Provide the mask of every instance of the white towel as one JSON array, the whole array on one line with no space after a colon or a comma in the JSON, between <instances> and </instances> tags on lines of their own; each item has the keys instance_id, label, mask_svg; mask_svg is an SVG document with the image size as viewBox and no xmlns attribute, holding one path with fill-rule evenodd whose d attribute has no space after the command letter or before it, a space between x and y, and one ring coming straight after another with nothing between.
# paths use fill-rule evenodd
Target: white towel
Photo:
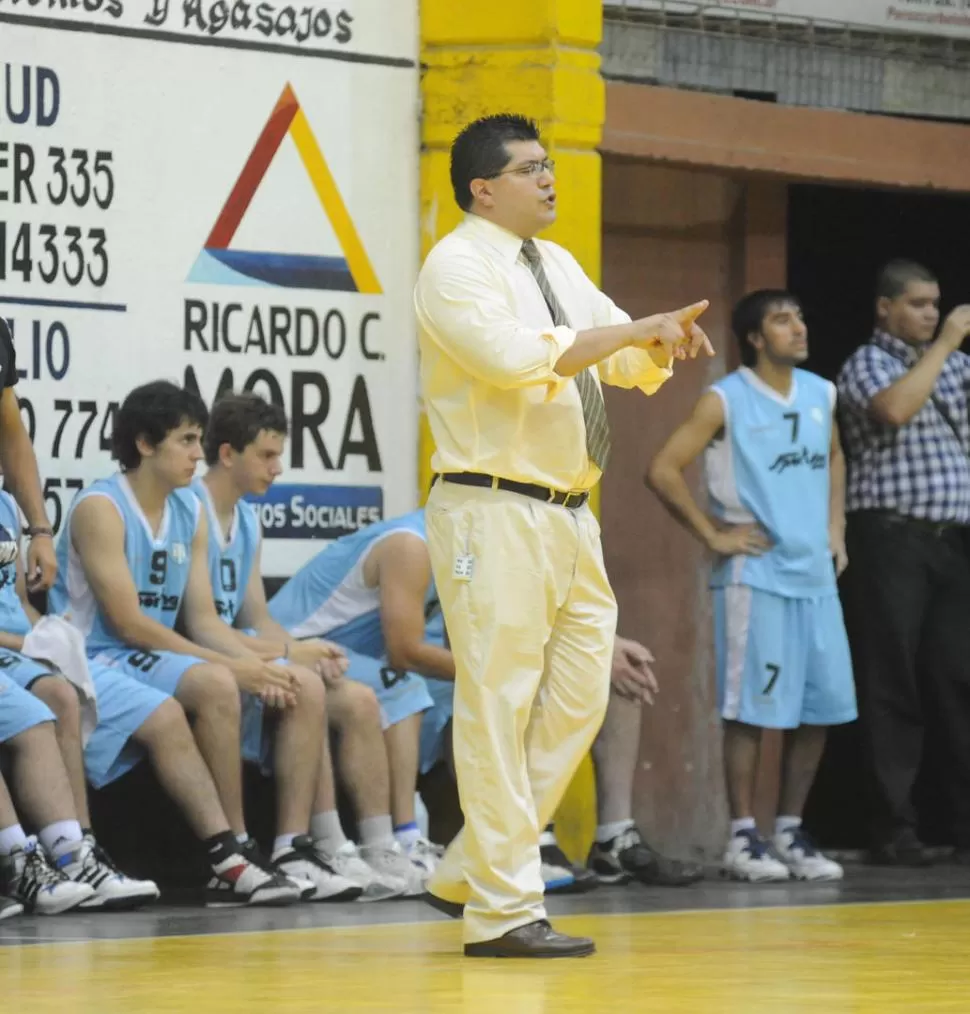
<instances>
[{"instance_id":1,"label":"white towel","mask_svg":"<svg viewBox=\"0 0 970 1014\"><path fill-rule=\"evenodd\" d=\"M81 694L81 724L82 744L86 745L98 722L96 693L88 666L85 645L85 638L81 631L63 617L54 615L44 616L25 637L22 653L36 660L51 663Z\"/></svg>"}]
</instances>

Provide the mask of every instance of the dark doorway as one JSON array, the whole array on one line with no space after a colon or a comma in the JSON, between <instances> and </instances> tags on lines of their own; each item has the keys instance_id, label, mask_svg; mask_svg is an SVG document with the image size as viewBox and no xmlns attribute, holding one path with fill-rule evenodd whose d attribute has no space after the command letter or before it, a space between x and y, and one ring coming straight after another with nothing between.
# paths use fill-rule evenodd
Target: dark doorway
<instances>
[{"instance_id":1,"label":"dark doorway","mask_svg":"<svg viewBox=\"0 0 970 1014\"><path fill-rule=\"evenodd\" d=\"M904 257L924 263L941 281L944 313L959 303L970 302L970 196L960 196L800 185L790 187L789 208L788 261L789 286L803 300L810 328L812 353L809 368L833 380L844 359L870 335L873 318L873 286L880 267L893 258Z\"/></svg>"},{"instance_id":2,"label":"dark doorway","mask_svg":"<svg viewBox=\"0 0 970 1014\"><path fill-rule=\"evenodd\" d=\"M921 193L800 185L789 188L788 285L803 301L810 332L811 358L807 367L833 381L843 361L870 335L873 321L873 287L879 268L889 260L901 256L923 263L941 279L943 314L959 303L970 302L970 197ZM824 843L831 847L866 847L866 797L861 733L858 723L833 732L806 814L806 821ZM926 753L917 789L922 835L928 843L948 844L947 807L938 787L941 761L937 738L928 734ZM931 710L926 717L932 728L934 722Z\"/></svg>"}]
</instances>

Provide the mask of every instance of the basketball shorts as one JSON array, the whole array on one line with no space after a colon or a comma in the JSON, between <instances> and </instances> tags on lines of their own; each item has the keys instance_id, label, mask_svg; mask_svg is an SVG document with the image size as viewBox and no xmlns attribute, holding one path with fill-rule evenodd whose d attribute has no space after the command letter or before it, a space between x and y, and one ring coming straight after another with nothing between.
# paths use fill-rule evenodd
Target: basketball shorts
<instances>
[{"instance_id":1,"label":"basketball shorts","mask_svg":"<svg viewBox=\"0 0 970 1014\"><path fill-rule=\"evenodd\" d=\"M741 584L714 589L715 648L719 710L723 718L761 728L790 729L803 724L825 726L849 723L857 717L855 690L848 642L838 595L814 599L783 597Z\"/></svg>"}]
</instances>

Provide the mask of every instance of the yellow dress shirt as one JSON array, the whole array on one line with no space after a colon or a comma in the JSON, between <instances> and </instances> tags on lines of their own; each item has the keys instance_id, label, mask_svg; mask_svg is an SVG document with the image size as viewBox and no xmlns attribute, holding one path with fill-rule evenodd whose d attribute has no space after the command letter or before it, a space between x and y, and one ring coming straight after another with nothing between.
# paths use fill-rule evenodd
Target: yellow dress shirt
<instances>
[{"instance_id":1,"label":"yellow dress shirt","mask_svg":"<svg viewBox=\"0 0 970 1014\"><path fill-rule=\"evenodd\" d=\"M545 271L572 327L556 327L534 277L520 257L522 238L480 217L469 214L461 225L435 245L421 269L414 294L419 330L422 391L436 450L431 464L435 472L471 471L567 491L589 490L602 474L586 453L584 421L578 388L571 377L560 377L553 369L560 356L573 344L578 331L629 322L630 318L592 283L571 254L555 243L536 240ZM653 394L672 374L671 364L659 367L645 350L626 348L599 363L595 372L601 382Z\"/></svg>"}]
</instances>

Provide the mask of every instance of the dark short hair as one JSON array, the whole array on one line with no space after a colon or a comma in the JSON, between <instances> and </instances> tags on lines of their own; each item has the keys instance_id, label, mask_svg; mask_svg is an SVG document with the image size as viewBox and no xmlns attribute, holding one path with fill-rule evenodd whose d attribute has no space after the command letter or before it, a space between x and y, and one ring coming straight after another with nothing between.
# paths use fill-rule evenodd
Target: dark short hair
<instances>
[{"instance_id":1,"label":"dark short hair","mask_svg":"<svg viewBox=\"0 0 970 1014\"><path fill-rule=\"evenodd\" d=\"M160 380L136 387L126 396L116 416L112 434L112 456L125 472L138 468L142 459L136 443L139 438L147 440L153 447L158 445L173 431L185 423L195 424L204 429L208 420L208 412L204 403L197 393L168 381Z\"/></svg>"},{"instance_id":2,"label":"dark short hair","mask_svg":"<svg viewBox=\"0 0 970 1014\"><path fill-rule=\"evenodd\" d=\"M493 178L508 165L510 157L505 145L512 141L539 141L539 131L535 121L518 114L504 113L481 118L465 126L452 143L450 170L452 185L456 202L462 210L469 211L473 202L470 185L473 180Z\"/></svg>"},{"instance_id":3,"label":"dark short hair","mask_svg":"<svg viewBox=\"0 0 970 1014\"><path fill-rule=\"evenodd\" d=\"M742 363L747 366L754 366L757 361L757 351L747 339L750 334L756 332L760 333L768 315L778 307L784 305L793 305L801 310L801 302L790 292L783 289L761 289L745 295L734 307L731 320L732 330L739 344Z\"/></svg>"},{"instance_id":4,"label":"dark short hair","mask_svg":"<svg viewBox=\"0 0 970 1014\"><path fill-rule=\"evenodd\" d=\"M230 391L222 395L214 404L204 438L204 448L207 465L212 466L218 462L220 446L227 443L240 454L264 431L274 432L286 436L288 432L288 423L284 410L253 392L234 393Z\"/></svg>"},{"instance_id":5,"label":"dark short hair","mask_svg":"<svg viewBox=\"0 0 970 1014\"><path fill-rule=\"evenodd\" d=\"M933 283L938 282L937 277L926 267L914 261L905 259L894 259L883 266L878 275L876 286L876 299L883 298L894 299L903 294L910 282L918 282Z\"/></svg>"}]
</instances>

